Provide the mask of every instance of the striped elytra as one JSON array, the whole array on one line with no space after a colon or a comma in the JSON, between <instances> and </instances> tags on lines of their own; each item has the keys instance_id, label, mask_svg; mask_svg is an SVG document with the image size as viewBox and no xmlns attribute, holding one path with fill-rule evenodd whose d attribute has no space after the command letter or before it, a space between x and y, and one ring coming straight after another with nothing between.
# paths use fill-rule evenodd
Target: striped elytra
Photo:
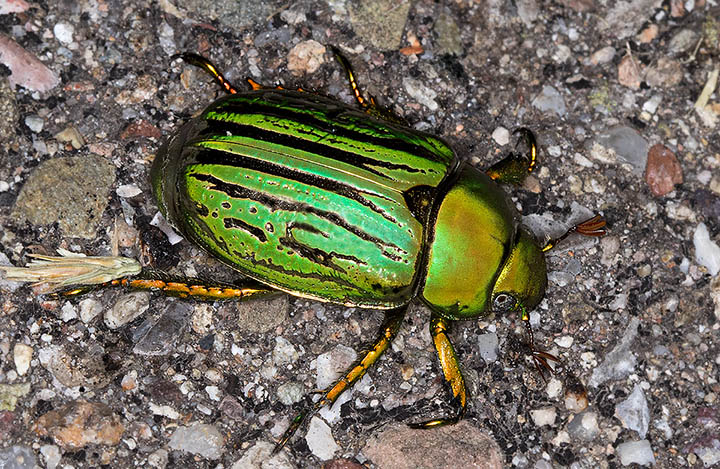
<instances>
[{"instance_id":1,"label":"striped elytra","mask_svg":"<svg viewBox=\"0 0 720 469\"><path fill-rule=\"evenodd\" d=\"M265 89L226 96L213 103L185 126L159 150L151 175L157 199L164 214L182 234L234 268L269 285L295 295L360 306L387 308L404 304L414 296L423 265L432 204L440 195L440 186L456 165L453 151L439 139L404 126L376 119L361 111L332 99L304 92Z\"/></svg>"}]
</instances>

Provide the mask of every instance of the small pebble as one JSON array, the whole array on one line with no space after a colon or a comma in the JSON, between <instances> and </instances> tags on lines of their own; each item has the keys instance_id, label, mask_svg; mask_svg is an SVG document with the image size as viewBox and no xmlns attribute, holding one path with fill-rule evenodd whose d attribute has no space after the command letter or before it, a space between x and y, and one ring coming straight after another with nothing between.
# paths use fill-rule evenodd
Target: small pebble
<instances>
[{"instance_id":1,"label":"small pebble","mask_svg":"<svg viewBox=\"0 0 720 469\"><path fill-rule=\"evenodd\" d=\"M559 337L554 339L554 342L559 346L563 348L570 348L574 342L574 338L571 336L562 336L564 337Z\"/></svg>"},{"instance_id":2,"label":"small pebble","mask_svg":"<svg viewBox=\"0 0 720 469\"><path fill-rule=\"evenodd\" d=\"M598 417L596 413L591 411L587 411L576 415L568 425L567 430L570 436L577 439L585 441L591 441L599 435L600 431L598 423Z\"/></svg>"},{"instance_id":3,"label":"small pebble","mask_svg":"<svg viewBox=\"0 0 720 469\"><path fill-rule=\"evenodd\" d=\"M326 47L314 40L308 40L299 43L292 48L288 55L288 69L293 75L298 76L314 73L325 61Z\"/></svg>"},{"instance_id":4,"label":"small pebble","mask_svg":"<svg viewBox=\"0 0 720 469\"><path fill-rule=\"evenodd\" d=\"M557 412L555 408L550 406L532 410L530 412L531 417L535 425L538 426L548 425L550 426L554 425L556 418Z\"/></svg>"},{"instance_id":5,"label":"small pebble","mask_svg":"<svg viewBox=\"0 0 720 469\"><path fill-rule=\"evenodd\" d=\"M621 444L616 448L616 452L619 457L621 462L624 466L628 466L632 464L638 464L644 466L651 466L655 464L655 459L649 440L643 440L627 442Z\"/></svg>"},{"instance_id":6,"label":"small pebble","mask_svg":"<svg viewBox=\"0 0 720 469\"><path fill-rule=\"evenodd\" d=\"M602 48L592 54L589 59L589 63L593 65L601 65L610 62L615 57L616 51L612 46L607 46Z\"/></svg>"},{"instance_id":7,"label":"small pebble","mask_svg":"<svg viewBox=\"0 0 720 469\"><path fill-rule=\"evenodd\" d=\"M509 130L503 127L498 127L492 132L492 137L498 145L504 146L508 144L510 140L510 134Z\"/></svg>"},{"instance_id":8,"label":"small pebble","mask_svg":"<svg viewBox=\"0 0 720 469\"><path fill-rule=\"evenodd\" d=\"M35 133L38 133L42 131L44 124L44 120L40 117L36 115L28 115L25 119L25 123L30 130Z\"/></svg>"},{"instance_id":9,"label":"small pebble","mask_svg":"<svg viewBox=\"0 0 720 469\"><path fill-rule=\"evenodd\" d=\"M698 224L693 236L693 241L695 249L695 258L698 264L706 268L710 275L714 277L720 272L720 246L711 239L706 225L702 222Z\"/></svg>"},{"instance_id":10,"label":"small pebble","mask_svg":"<svg viewBox=\"0 0 720 469\"><path fill-rule=\"evenodd\" d=\"M340 448L335 441L332 435L330 427L324 421L315 415L310 422L305 440L312 453L321 460L326 460L331 459Z\"/></svg>"},{"instance_id":11,"label":"small pebble","mask_svg":"<svg viewBox=\"0 0 720 469\"><path fill-rule=\"evenodd\" d=\"M492 332L479 335L477 340L478 348L478 352L483 360L490 363L497 360L499 348L499 342L497 334Z\"/></svg>"},{"instance_id":12,"label":"small pebble","mask_svg":"<svg viewBox=\"0 0 720 469\"><path fill-rule=\"evenodd\" d=\"M102 312L102 306L100 302L92 298L85 298L79 302L80 312L79 316L83 323L88 324L96 317Z\"/></svg>"},{"instance_id":13,"label":"small pebble","mask_svg":"<svg viewBox=\"0 0 720 469\"><path fill-rule=\"evenodd\" d=\"M122 185L117 188L116 193L121 197L126 198L130 198L138 195L142 193L142 191L137 185L133 184L125 184L127 185Z\"/></svg>"},{"instance_id":14,"label":"small pebble","mask_svg":"<svg viewBox=\"0 0 720 469\"><path fill-rule=\"evenodd\" d=\"M662 101L662 96L660 95L655 95L650 99L643 104L643 110L653 114L656 112L659 105Z\"/></svg>"},{"instance_id":15,"label":"small pebble","mask_svg":"<svg viewBox=\"0 0 720 469\"><path fill-rule=\"evenodd\" d=\"M650 418L650 413L646 399L642 389L639 385L635 385L633 392L629 395L627 399L619 403L615 409L615 415L622 423L624 427L637 432L640 438L645 438L648 430Z\"/></svg>"},{"instance_id":16,"label":"small pebble","mask_svg":"<svg viewBox=\"0 0 720 469\"><path fill-rule=\"evenodd\" d=\"M55 469L58 465L62 457L62 454L58 446L49 444L47 444L40 447L40 452L44 457L47 469Z\"/></svg>"},{"instance_id":17,"label":"small pebble","mask_svg":"<svg viewBox=\"0 0 720 469\"><path fill-rule=\"evenodd\" d=\"M278 400L284 405L289 406L301 401L305 392L304 386L300 383L296 381L291 381L278 386L277 392Z\"/></svg>"},{"instance_id":18,"label":"small pebble","mask_svg":"<svg viewBox=\"0 0 720 469\"><path fill-rule=\"evenodd\" d=\"M31 361L33 354L33 348L25 344L19 343L14 345L13 354L14 362L18 376L24 376L30 368Z\"/></svg>"},{"instance_id":19,"label":"small pebble","mask_svg":"<svg viewBox=\"0 0 720 469\"><path fill-rule=\"evenodd\" d=\"M130 292L119 297L115 304L105 315L104 321L107 327L111 329L116 329L132 321L144 313L149 308L150 302L150 294L147 292Z\"/></svg>"},{"instance_id":20,"label":"small pebble","mask_svg":"<svg viewBox=\"0 0 720 469\"><path fill-rule=\"evenodd\" d=\"M432 111L436 111L439 107L438 103L435 100L437 93L436 91L424 85L420 80L406 76L403 80L403 86L407 93L417 102L425 106Z\"/></svg>"},{"instance_id":21,"label":"small pebble","mask_svg":"<svg viewBox=\"0 0 720 469\"><path fill-rule=\"evenodd\" d=\"M339 378L344 371L356 361L357 357L357 353L351 348L342 345L338 345L329 352L319 355L316 360L317 376L316 384L318 389L324 389L329 386Z\"/></svg>"},{"instance_id":22,"label":"small pebble","mask_svg":"<svg viewBox=\"0 0 720 469\"><path fill-rule=\"evenodd\" d=\"M595 387L609 380L616 380L624 378L634 371L637 361L635 354L631 351L631 347L637 335L640 322L638 318L633 317L624 332L622 337L615 347L606 356L602 363L594 369L589 382L589 387Z\"/></svg>"},{"instance_id":23,"label":"small pebble","mask_svg":"<svg viewBox=\"0 0 720 469\"><path fill-rule=\"evenodd\" d=\"M63 322L68 322L77 318L78 314L77 310L74 304L70 302L65 302L61 309L61 313L60 317Z\"/></svg>"},{"instance_id":24,"label":"small pebble","mask_svg":"<svg viewBox=\"0 0 720 469\"><path fill-rule=\"evenodd\" d=\"M683 180L683 174L682 169L674 153L668 148L660 144L656 144L651 147L648 152L645 174L645 180L654 196L661 197L673 191L676 184L682 184Z\"/></svg>"},{"instance_id":25,"label":"small pebble","mask_svg":"<svg viewBox=\"0 0 720 469\"><path fill-rule=\"evenodd\" d=\"M58 23L53 27L53 32L55 36L59 41L65 45L69 45L73 40L74 29L73 26L67 23Z\"/></svg>"},{"instance_id":26,"label":"small pebble","mask_svg":"<svg viewBox=\"0 0 720 469\"><path fill-rule=\"evenodd\" d=\"M170 438L168 445L171 449L182 451L197 455L206 459L215 460L221 457L224 444L224 438L220 431L213 425L196 422L188 426L181 426L177 428Z\"/></svg>"},{"instance_id":27,"label":"small pebble","mask_svg":"<svg viewBox=\"0 0 720 469\"><path fill-rule=\"evenodd\" d=\"M276 344L272 353L273 363L278 366L290 363L293 363L298 360L299 354L294 345L285 338L279 336L275 338Z\"/></svg>"},{"instance_id":28,"label":"small pebble","mask_svg":"<svg viewBox=\"0 0 720 469\"><path fill-rule=\"evenodd\" d=\"M541 93L533 99L532 104L533 106L543 112L552 112L561 117L566 114L566 107L564 99L560 92L551 86L544 85Z\"/></svg>"},{"instance_id":29,"label":"small pebble","mask_svg":"<svg viewBox=\"0 0 720 469\"><path fill-rule=\"evenodd\" d=\"M635 174L640 175L645 170L648 154L648 145L646 140L633 128L626 126L616 126L597 134L596 140L601 146L614 151L615 155L625 162L631 165ZM610 164L614 163L612 157L594 148L591 152L591 156L601 162Z\"/></svg>"}]
</instances>

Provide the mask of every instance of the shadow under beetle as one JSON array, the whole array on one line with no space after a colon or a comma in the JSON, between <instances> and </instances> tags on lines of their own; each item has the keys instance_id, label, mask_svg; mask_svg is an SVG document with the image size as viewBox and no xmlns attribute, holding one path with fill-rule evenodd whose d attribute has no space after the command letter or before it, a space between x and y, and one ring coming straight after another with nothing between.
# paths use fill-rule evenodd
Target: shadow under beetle
<instances>
[{"instance_id":1,"label":"shadow under beetle","mask_svg":"<svg viewBox=\"0 0 720 469\"><path fill-rule=\"evenodd\" d=\"M151 184L161 212L178 232L227 265L249 277L231 285L177 277L145 267L132 259L120 257L35 256L26 269L4 267L8 278L34 282L64 298L102 287L115 286L162 291L169 295L207 300L249 299L281 291L297 296L352 306L387 310L378 338L342 378L322 392L322 397L296 416L275 449L281 448L311 413L332 402L364 375L391 343L399 329L409 303L416 298L432 310L430 331L446 381L450 387L458 413L412 425L423 429L456 422L463 416L468 397L458 361L448 335L449 321L478 318L493 313L517 313L524 322L528 336L526 348L542 374L556 357L535 347L528 313L543 297L547 282L544 252L573 232L596 237L603 234L605 222L599 215L573 227L562 236L542 245L519 223L519 215L498 183L518 184L535 168L537 147L532 132L523 128L517 130L529 151L513 153L483 172L458 159L442 140L408 127L404 120L361 94L349 63L335 47L332 52L342 66L360 109L314 93L266 87L249 80L251 91L237 91L206 58L189 53L176 56L207 71L228 93L180 128L159 150L151 170Z\"/></svg>"}]
</instances>

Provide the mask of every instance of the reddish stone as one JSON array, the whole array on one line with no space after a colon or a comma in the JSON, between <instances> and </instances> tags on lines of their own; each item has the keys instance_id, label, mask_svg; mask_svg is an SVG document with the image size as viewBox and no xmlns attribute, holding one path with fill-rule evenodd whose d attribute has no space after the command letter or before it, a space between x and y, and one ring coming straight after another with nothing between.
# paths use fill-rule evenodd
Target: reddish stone
<instances>
[{"instance_id":1,"label":"reddish stone","mask_svg":"<svg viewBox=\"0 0 720 469\"><path fill-rule=\"evenodd\" d=\"M346 459L334 459L324 463L321 469L364 469L365 466L353 461Z\"/></svg>"},{"instance_id":2,"label":"reddish stone","mask_svg":"<svg viewBox=\"0 0 720 469\"><path fill-rule=\"evenodd\" d=\"M68 404L57 410L51 411L38 418L34 428L35 432L40 436L50 436L58 446L63 448L78 449L93 444L114 446L118 444L125 430L119 415L113 412L111 408L104 404L81 401L77 401Z\"/></svg>"},{"instance_id":3,"label":"reddish stone","mask_svg":"<svg viewBox=\"0 0 720 469\"><path fill-rule=\"evenodd\" d=\"M663 196L674 190L675 185L683 183L683 178L682 169L674 153L662 144L656 144L650 148L645 172L645 179L652 193L657 197Z\"/></svg>"},{"instance_id":4,"label":"reddish stone","mask_svg":"<svg viewBox=\"0 0 720 469\"><path fill-rule=\"evenodd\" d=\"M618 81L623 85L629 88L637 90L640 86L640 76L641 72L640 68L640 64L629 55L626 55L621 61L618 67Z\"/></svg>"},{"instance_id":5,"label":"reddish stone","mask_svg":"<svg viewBox=\"0 0 720 469\"><path fill-rule=\"evenodd\" d=\"M593 11L595 8L595 2L592 0L560 0L560 3L564 6L573 10L580 13L585 12Z\"/></svg>"},{"instance_id":6,"label":"reddish stone","mask_svg":"<svg viewBox=\"0 0 720 469\"><path fill-rule=\"evenodd\" d=\"M147 121L142 119L139 119L129 124L121 134L121 139L131 139L137 137L160 138L162 135L161 131L156 127Z\"/></svg>"},{"instance_id":7,"label":"reddish stone","mask_svg":"<svg viewBox=\"0 0 720 469\"><path fill-rule=\"evenodd\" d=\"M0 63L4 64L11 70L11 74L8 78L12 86L20 85L30 90L42 92L47 92L59 84L60 80L56 74L31 53L27 51L8 36L4 34L0 34Z\"/></svg>"}]
</instances>

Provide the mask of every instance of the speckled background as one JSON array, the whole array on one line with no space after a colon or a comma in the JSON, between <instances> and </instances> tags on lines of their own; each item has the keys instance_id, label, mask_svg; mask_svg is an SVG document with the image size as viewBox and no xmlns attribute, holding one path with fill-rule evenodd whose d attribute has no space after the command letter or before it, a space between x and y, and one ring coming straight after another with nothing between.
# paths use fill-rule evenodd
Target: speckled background
<instances>
[{"instance_id":1,"label":"speckled background","mask_svg":"<svg viewBox=\"0 0 720 469\"><path fill-rule=\"evenodd\" d=\"M544 302L531 314L538 344L557 354L586 387L589 406L583 410L564 389L565 374L543 381L530 365L511 366L510 346L522 331L514 317L498 317L455 324L452 334L472 397L464 423L423 433L402 425L451 410L427 329L429 310L413 305L392 348L335 412L323 412L272 460L268 453L296 411L298 399L348 364L375 335L383 314L285 297L245 304L184 302L147 294L109 291L68 302L35 296L30 289L0 279L0 467L197 467L201 468L384 467L620 467L634 463L662 467L707 467L720 465L720 408L717 400L720 359L720 174L719 99L712 82L720 64L720 11L715 1L411 1L207 2L161 0L154 2L0 0L0 235L0 263L26 264L29 252L54 253L58 247L100 256L118 250L176 273L232 280L233 274L185 242L172 246L151 222L157 211L147 179L149 164L164 138L222 93L202 72L169 57L188 50L208 55L238 87L248 76L264 84L311 90L352 103L343 74L325 46L338 45L354 65L361 87L420 129L441 136L474 165L485 168L513 148L512 130L524 125L536 133L540 147L538 171L511 195L537 236L552 235L596 211L606 216L609 234L601 240L573 236L548 255L550 284Z\"/></svg>"}]
</instances>

